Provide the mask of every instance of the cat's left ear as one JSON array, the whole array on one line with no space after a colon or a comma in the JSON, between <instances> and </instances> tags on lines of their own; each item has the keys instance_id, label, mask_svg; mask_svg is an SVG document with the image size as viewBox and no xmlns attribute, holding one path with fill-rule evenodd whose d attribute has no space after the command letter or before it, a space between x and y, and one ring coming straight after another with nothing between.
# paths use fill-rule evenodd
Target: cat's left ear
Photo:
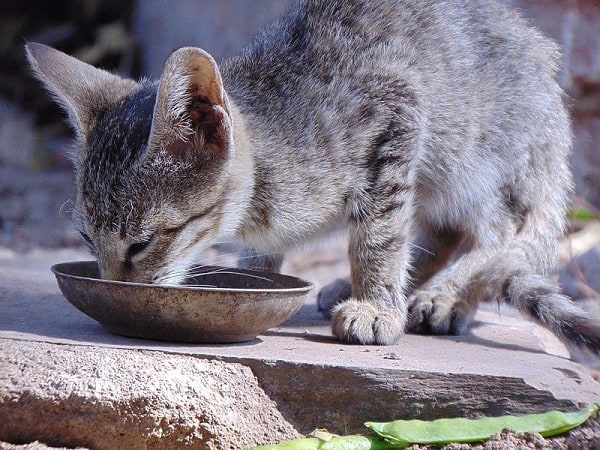
<instances>
[{"instance_id":1,"label":"cat's left ear","mask_svg":"<svg viewBox=\"0 0 600 450\"><path fill-rule=\"evenodd\" d=\"M190 157L213 157L225 154L231 143L231 124L230 109L217 64L208 53L198 48L184 47L172 53L165 64L159 83L148 148L150 155L158 151L164 151L178 159Z\"/></svg>"},{"instance_id":2,"label":"cat's left ear","mask_svg":"<svg viewBox=\"0 0 600 450\"><path fill-rule=\"evenodd\" d=\"M138 85L132 80L123 78L92 66L45 45L31 42L25 46L27 58L35 76L42 81L45 86L67 113L71 124L77 133L80 139L84 139L87 134L94 125L97 117L106 109L130 93Z\"/></svg>"}]
</instances>

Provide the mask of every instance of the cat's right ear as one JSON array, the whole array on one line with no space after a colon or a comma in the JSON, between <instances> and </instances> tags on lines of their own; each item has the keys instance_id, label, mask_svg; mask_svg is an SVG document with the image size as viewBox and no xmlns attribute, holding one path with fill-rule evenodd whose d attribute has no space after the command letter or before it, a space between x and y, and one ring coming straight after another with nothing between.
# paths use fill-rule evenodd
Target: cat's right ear
<instances>
[{"instance_id":1,"label":"cat's right ear","mask_svg":"<svg viewBox=\"0 0 600 450\"><path fill-rule=\"evenodd\" d=\"M231 115L229 105L217 64L209 54L201 49L193 47L184 47L173 52L166 61L159 83L149 142L149 155L165 152L176 159L196 159L213 158L226 155L232 141Z\"/></svg>"},{"instance_id":2,"label":"cat's right ear","mask_svg":"<svg viewBox=\"0 0 600 450\"><path fill-rule=\"evenodd\" d=\"M30 42L25 47L28 61L36 77L41 80L46 88L54 97L67 113L70 121L80 139L84 137L93 125L98 114L103 110L130 92L137 86L135 81L123 78L92 66L64 53L42 44Z\"/></svg>"}]
</instances>

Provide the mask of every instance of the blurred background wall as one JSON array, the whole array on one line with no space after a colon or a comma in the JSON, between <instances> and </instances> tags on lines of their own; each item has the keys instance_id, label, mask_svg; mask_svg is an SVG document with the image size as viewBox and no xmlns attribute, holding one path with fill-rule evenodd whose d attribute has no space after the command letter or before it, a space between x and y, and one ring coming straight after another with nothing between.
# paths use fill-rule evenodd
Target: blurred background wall
<instances>
[{"instance_id":1,"label":"blurred background wall","mask_svg":"<svg viewBox=\"0 0 600 450\"><path fill-rule=\"evenodd\" d=\"M22 47L26 39L45 43L91 63L130 77L158 76L165 58L172 50L185 45L201 46L218 60L234 55L261 27L286 10L292 0L180 0L174 1L150 0L24 0L16 1L0 0L0 247L25 250L38 246L51 247L76 245L79 241L70 228L69 207L74 191L70 164L65 155L71 134L63 120L64 116L30 75L25 62ZM518 8L538 27L561 44L563 53L560 81L570 99L575 135L575 150L572 159L577 185L577 195L600 209L600 2L596 0L503 0Z\"/></svg>"}]
</instances>

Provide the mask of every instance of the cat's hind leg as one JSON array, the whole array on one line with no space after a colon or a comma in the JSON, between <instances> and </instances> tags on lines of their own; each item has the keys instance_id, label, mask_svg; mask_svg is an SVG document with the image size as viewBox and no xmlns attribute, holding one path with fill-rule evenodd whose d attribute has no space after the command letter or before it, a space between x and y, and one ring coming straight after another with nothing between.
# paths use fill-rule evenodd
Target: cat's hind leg
<instances>
[{"instance_id":1,"label":"cat's hind leg","mask_svg":"<svg viewBox=\"0 0 600 450\"><path fill-rule=\"evenodd\" d=\"M509 247L501 250L478 269L471 278L465 288L465 297L474 301L480 298L492 298L504 302L513 307L539 324L549 329L566 344L572 355L580 355L581 350L600 357L600 318L592 316L581 308L573 301L561 293L558 285L550 280L531 260L544 251L541 247L532 247L530 242L517 238Z\"/></svg>"},{"instance_id":2,"label":"cat's hind leg","mask_svg":"<svg viewBox=\"0 0 600 450\"><path fill-rule=\"evenodd\" d=\"M600 356L600 321L590 316L567 297L561 294L559 287L545 275L552 265L558 239L547 218L535 211L530 211L518 233L496 249L480 247L472 249L459 258L448 268L430 280L425 290L417 291L411 299L409 326L412 330L442 334L461 334L466 331L480 301L495 300L504 302L518 310L539 324L551 330L571 349L581 348Z\"/></svg>"},{"instance_id":3,"label":"cat's hind leg","mask_svg":"<svg viewBox=\"0 0 600 450\"><path fill-rule=\"evenodd\" d=\"M451 229L458 230L460 238L451 262L444 268L433 276L410 297L408 329L412 331L437 334L463 334L468 328L475 314L479 302L493 298L493 296L471 295L467 290L471 279L477 273L504 247L510 253L521 251L514 247L516 239L529 240L535 248L535 238L523 235L523 224L526 218L520 211L530 211L530 208L514 206L514 212L507 207L508 203L496 188L486 181L478 186L482 193L469 209L448 209L449 216L438 216L439 205L447 205L453 201L461 205L468 204L468 195L474 187L453 190L453 197L444 197L444 191L425 205L419 221L435 229L444 229L448 227L447 223L454 223ZM447 236L443 233L437 233L438 240L446 240Z\"/></svg>"},{"instance_id":4,"label":"cat's hind leg","mask_svg":"<svg viewBox=\"0 0 600 450\"><path fill-rule=\"evenodd\" d=\"M413 331L418 332L438 334L450 334L459 335L465 332L472 321L478 305L476 298L467 296L464 289L467 281L484 260L489 257L490 251L486 249L476 249L463 254L447 267L435 275L420 289L414 292L410 299L408 328Z\"/></svg>"}]
</instances>

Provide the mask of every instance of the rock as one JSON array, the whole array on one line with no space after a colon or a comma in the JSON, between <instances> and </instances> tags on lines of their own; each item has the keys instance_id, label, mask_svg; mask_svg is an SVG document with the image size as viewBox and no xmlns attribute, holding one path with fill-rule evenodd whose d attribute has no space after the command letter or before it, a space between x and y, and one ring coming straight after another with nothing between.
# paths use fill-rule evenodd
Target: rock
<instances>
[{"instance_id":1,"label":"rock","mask_svg":"<svg viewBox=\"0 0 600 450\"><path fill-rule=\"evenodd\" d=\"M0 344L1 365L0 378L0 439L12 442L42 441L52 445L81 446L99 449L162 449L185 448L218 450L242 448L254 444L298 437L298 433L282 416L274 403L260 388L250 370L242 365L150 352L39 343L35 344L3 340Z\"/></svg>"},{"instance_id":2,"label":"rock","mask_svg":"<svg viewBox=\"0 0 600 450\"><path fill-rule=\"evenodd\" d=\"M4 442L0 442L0 450L69 450L65 447L58 448L56 447L50 447L38 441L37 441L26 444L20 445L16 444L12 444ZM88 450L82 447L78 447L73 450Z\"/></svg>"},{"instance_id":3,"label":"rock","mask_svg":"<svg viewBox=\"0 0 600 450\"><path fill-rule=\"evenodd\" d=\"M596 115L574 111L573 118L573 131L575 136L574 145L574 151L571 159L572 163L576 188L580 195L597 208L600 206L600 107ZM600 79L598 83L600 87Z\"/></svg>"},{"instance_id":4,"label":"rock","mask_svg":"<svg viewBox=\"0 0 600 450\"><path fill-rule=\"evenodd\" d=\"M598 30L600 30L600 4L596 1L578 1L574 19L572 19L573 23L573 29L576 30L571 48L570 61L572 77L584 86L589 85L596 85L600 84L600 42L598 39Z\"/></svg>"},{"instance_id":5,"label":"rock","mask_svg":"<svg viewBox=\"0 0 600 450\"><path fill-rule=\"evenodd\" d=\"M59 248L69 246L81 245L81 239L73 229L70 212L75 194L73 174L69 171L58 170L50 172L41 172L18 168L3 167L0 163L0 233L0 245L20 251L26 251L36 247Z\"/></svg>"}]
</instances>

